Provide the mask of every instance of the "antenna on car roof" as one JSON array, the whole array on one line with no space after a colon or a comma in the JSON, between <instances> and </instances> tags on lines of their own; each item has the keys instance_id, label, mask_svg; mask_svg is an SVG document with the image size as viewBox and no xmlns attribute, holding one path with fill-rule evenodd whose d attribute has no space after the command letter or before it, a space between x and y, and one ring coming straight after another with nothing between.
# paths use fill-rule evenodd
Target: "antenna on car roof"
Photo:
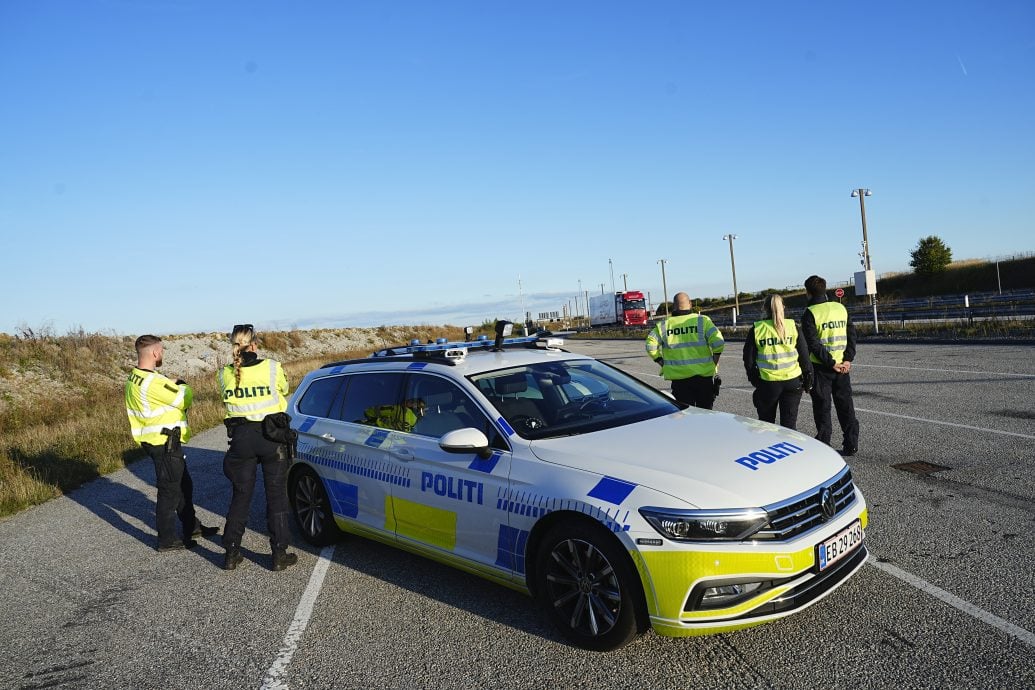
<instances>
[{"instance_id":1,"label":"antenna on car roof","mask_svg":"<svg viewBox=\"0 0 1035 690\"><path fill-rule=\"evenodd\" d=\"M513 322L502 320L497 320L495 324L495 331L496 337L493 349L492 351L497 352L502 351L503 342L504 338L511 335L513 331Z\"/></svg>"}]
</instances>

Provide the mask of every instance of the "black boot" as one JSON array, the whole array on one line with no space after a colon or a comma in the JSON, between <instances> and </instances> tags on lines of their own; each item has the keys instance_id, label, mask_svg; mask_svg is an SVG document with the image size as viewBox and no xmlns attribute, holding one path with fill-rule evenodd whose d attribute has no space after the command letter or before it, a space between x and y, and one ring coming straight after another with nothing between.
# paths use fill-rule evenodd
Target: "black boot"
<instances>
[{"instance_id":1,"label":"black boot","mask_svg":"<svg viewBox=\"0 0 1035 690\"><path fill-rule=\"evenodd\" d=\"M207 537L213 536L219 533L219 528L214 526L205 526L198 522L197 522L195 527L191 536L196 537L200 536Z\"/></svg>"},{"instance_id":2,"label":"black boot","mask_svg":"<svg viewBox=\"0 0 1035 690\"><path fill-rule=\"evenodd\" d=\"M283 549L278 549L273 551L272 568L275 571L280 571L288 567L297 563L297 554L293 553L289 553Z\"/></svg>"},{"instance_id":3,"label":"black boot","mask_svg":"<svg viewBox=\"0 0 1035 690\"><path fill-rule=\"evenodd\" d=\"M224 564L223 566L224 570L234 570L241 562L243 559L238 546L231 546L226 549Z\"/></svg>"}]
</instances>

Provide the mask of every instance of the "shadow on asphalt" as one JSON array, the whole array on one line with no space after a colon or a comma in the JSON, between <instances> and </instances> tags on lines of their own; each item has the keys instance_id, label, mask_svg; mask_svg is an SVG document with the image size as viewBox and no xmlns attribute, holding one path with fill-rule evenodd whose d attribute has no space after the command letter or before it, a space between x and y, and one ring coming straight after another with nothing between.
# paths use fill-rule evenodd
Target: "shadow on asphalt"
<instances>
[{"instance_id":1,"label":"shadow on asphalt","mask_svg":"<svg viewBox=\"0 0 1035 690\"><path fill-rule=\"evenodd\" d=\"M566 646L571 645L553 626L534 600L528 596L479 577L382 543L352 535L345 535L336 545L332 562L418 595L467 612L484 619ZM320 550L299 539L299 549L318 554ZM325 590L320 596L333 596L333 591Z\"/></svg>"},{"instance_id":2,"label":"shadow on asphalt","mask_svg":"<svg viewBox=\"0 0 1035 690\"><path fill-rule=\"evenodd\" d=\"M223 451L210 450L187 445L185 449L193 486L193 502L197 511L206 511L219 517L214 522L210 517L202 519L203 524L218 526L221 534L206 538L196 537L199 545L192 550L217 568L222 569L224 554L221 536L230 499L231 485L222 472ZM155 500L149 495L106 478L102 477L90 484L91 491L69 496L116 528L152 548L157 546L155 530ZM268 539L265 511L265 496L260 466L246 528ZM149 458L139 459L139 455L131 453L127 455L127 469L138 479L152 488L155 484L154 464ZM264 568L271 568L271 555L269 551L255 550L242 546L241 552L246 563L253 563ZM149 526L146 532L123 519L120 514L128 514ZM293 544L305 545L292 526Z\"/></svg>"},{"instance_id":3,"label":"shadow on asphalt","mask_svg":"<svg viewBox=\"0 0 1035 690\"><path fill-rule=\"evenodd\" d=\"M114 481L104 475L67 494L68 498L80 504L118 530L133 537L152 548L157 544L155 533L142 530L123 516L129 516L146 524L155 525L155 502L141 492ZM137 461L136 465L145 464Z\"/></svg>"}]
</instances>

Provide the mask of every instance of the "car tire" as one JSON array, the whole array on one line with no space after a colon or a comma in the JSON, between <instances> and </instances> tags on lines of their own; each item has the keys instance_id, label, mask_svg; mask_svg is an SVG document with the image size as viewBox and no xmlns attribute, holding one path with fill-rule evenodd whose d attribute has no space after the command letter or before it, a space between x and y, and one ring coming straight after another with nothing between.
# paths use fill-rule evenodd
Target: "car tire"
<instances>
[{"instance_id":1,"label":"car tire","mask_svg":"<svg viewBox=\"0 0 1035 690\"><path fill-rule=\"evenodd\" d=\"M599 525L582 520L554 525L542 539L536 558L536 595L540 604L564 636L577 646L596 651L610 651L628 643L647 627L642 588L629 557L613 534Z\"/></svg>"},{"instance_id":2,"label":"car tire","mask_svg":"<svg viewBox=\"0 0 1035 690\"><path fill-rule=\"evenodd\" d=\"M294 517L304 539L313 546L323 546L333 543L341 538L342 533L334 519L329 499L322 481L316 473L307 467L299 465L289 478L289 496Z\"/></svg>"}]
</instances>

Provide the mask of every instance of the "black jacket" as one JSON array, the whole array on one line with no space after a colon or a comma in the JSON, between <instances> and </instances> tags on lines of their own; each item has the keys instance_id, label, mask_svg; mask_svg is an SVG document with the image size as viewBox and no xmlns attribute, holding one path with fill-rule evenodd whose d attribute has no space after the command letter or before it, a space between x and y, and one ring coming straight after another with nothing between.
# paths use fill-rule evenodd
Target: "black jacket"
<instances>
[{"instance_id":1,"label":"black jacket","mask_svg":"<svg viewBox=\"0 0 1035 690\"><path fill-rule=\"evenodd\" d=\"M802 314L801 323L803 334L809 352L821 361L816 367L828 372L833 372L833 368L836 362L823 345L820 340L814 314L807 307ZM846 348L844 352L843 361L853 362L856 352L856 332L849 313L846 325L847 339ZM810 298L809 306L829 301L825 294L817 298Z\"/></svg>"}]
</instances>

